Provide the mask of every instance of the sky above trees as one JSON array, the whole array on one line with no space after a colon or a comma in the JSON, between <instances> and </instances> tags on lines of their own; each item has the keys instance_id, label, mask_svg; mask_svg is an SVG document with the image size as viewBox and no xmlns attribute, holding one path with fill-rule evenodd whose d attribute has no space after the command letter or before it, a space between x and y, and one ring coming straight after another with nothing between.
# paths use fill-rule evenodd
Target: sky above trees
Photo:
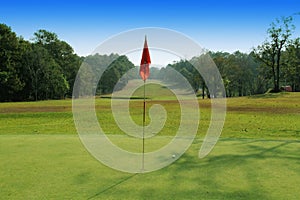
<instances>
[{"instance_id":1,"label":"sky above trees","mask_svg":"<svg viewBox=\"0 0 300 200\"><path fill-rule=\"evenodd\" d=\"M214 51L222 51L233 52L237 50L244 52L248 52L254 47L262 43L267 36L267 29L272 21L282 16L293 16L296 29L294 34L299 37L300 33L300 15L293 15L300 12L300 4L298 0L245 0L241 1L236 0L190 1L192 0L180 1L98 1L94 0L76 1L67 0L65 1L51 0L37 1L39 0L21 1L1 1L0 12L0 23L4 23L11 27L13 31L27 39L33 38L33 34L36 30L44 29L57 33L60 38L70 44L74 49L77 54L85 56L92 52L99 44L111 36L130 29L145 27L160 27L172 29L183 33L189 36L205 48Z\"/></svg>"}]
</instances>

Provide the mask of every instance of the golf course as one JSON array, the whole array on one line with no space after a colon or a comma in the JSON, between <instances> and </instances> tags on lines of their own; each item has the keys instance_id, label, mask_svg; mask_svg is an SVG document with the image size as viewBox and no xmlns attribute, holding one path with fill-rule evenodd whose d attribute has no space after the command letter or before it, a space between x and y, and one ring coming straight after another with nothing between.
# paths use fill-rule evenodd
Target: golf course
<instances>
[{"instance_id":1,"label":"golf course","mask_svg":"<svg viewBox=\"0 0 300 200\"><path fill-rule=\"evenodd\" d=\"M196 138L188 150L177 160L172 164L155 172L136 174L124 173L110 168L95 159L85 148L79 138L74 124L72 110L72 99L29 102L0 103L0 199L267 199L298 199L300 195L299 187L300 183L300 93L285 93L280 93L228 98L226 119L220 139L210 154L202 159L198 159L198 153L204 138L210 122L210 99L198 99L201 118ZM124 134L115 123L111 111L111 99L96 97L95 106L99 123L112 142L126 150L140 152L140 142L133 146L131 139ZM168 94L154 85L149 85L147 89L152 96L148 96L147 101L148 108L155 103L163 106L171 118L180 116L180 111L177 104L162 94ZM176 123L172 120L167 120L164 129L153 138L145 141L146 151L152 151L163 146L170 141L176 132ZM142 99L130 99L130 107L133 120L137 123L142 111ZM140 95L138 90L135 95Z\"/></svg>"},{"instance_id":2,"label":"golf course","mask_svg":"<svg viewBox=\"0 0 300 200\"><path fill-rule=\"evenodd\" d=\"M206 1L185 0L165 1L103 1L99 0L71 1L46 1L27 0L23 1L1 1L0 6L0 200L176 200L300 200L300 0L257 1L253 0L241 1L226 0Z\"/></svg>"}]
</instances>

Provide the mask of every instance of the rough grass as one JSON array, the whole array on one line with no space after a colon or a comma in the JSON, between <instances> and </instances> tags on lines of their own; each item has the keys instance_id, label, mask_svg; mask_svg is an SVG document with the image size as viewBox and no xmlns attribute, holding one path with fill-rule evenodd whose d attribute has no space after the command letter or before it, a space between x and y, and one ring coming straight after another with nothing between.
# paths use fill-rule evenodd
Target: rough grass
<instances>
[{"instance_id":1,"label":"rough grass","mask_svg":"<svg viewBox=\"0 0 300 200\"><path fill-rule=\"evenodd\" d=\"M0 199L298 199L300 195L298 187L300 183L300 125L299 120L300 114L300 93L281 93L249 97L233 98L227 100L228 108L225 125L220 139L211 154L203 159L198 159L198 152L209 124L210 114L210 103L209 99L199 100L201 120L197 138L187 152L173 164L155 172L144 174L131 174L119 172L109 168L97 161L85 150L78 137L74 126L71 109L71 100L12 103L0 103ZM136 150L139 146L134 146L129 140L119 135L120 131L113 120L110 110L110 99L96 99L96 107L98 119L104 129L111 137L113 142L125 149ZM175 129L171 119L155 143L147 141L146 145L150 151L169 142L168 136L172 136ZM163 104L171 116L175 119L179 116L176 100L167 100L165 95L162 99L148 98L148 106L157 103ZM141 100L136 99L131 102L132 115L137 121L141 113ZM152 90L156 90L157 86L152 86Z\"/></svg>"},{"instance_id":2,"label":"rough grass","mask_svg":"<svg viewBox=\"0 0 300 200\"><path fill-rule=\"evenodd\" d=\"M282 93L278 94L274 94L270 97L262 98L261 96L233 98L227 99L227 114L224 128L222 133L222 137L245 138L273 138L277 139L282 138L300 138L300 125L299 121L300 105L300 93ZM61 101L47 101L33 102L11 103L4 103L0 104L0 134L76 134L76 132L71 111L71 100L63 100ZM178 121L180 117L179 106L176 100L154 99L147 99L147 106L148 110L154 104L160 104L164 106L168 113L169 119L166 124L166 128L162 131L161 135L173 135L178 126ZM111 111L110 99L96 99L96 106L97 114L100 124L107 134L122 134L121 130L117 126L113 118ZM199 102L201 119L198 133L202 138L205 134L210 122L210 100L206 99L204 100L200 99ZM142 106L142 100L131 100L131 114L136 123L141 124ZM147 124L150 120L147 116Z\"/></svg>"}]
</instances>

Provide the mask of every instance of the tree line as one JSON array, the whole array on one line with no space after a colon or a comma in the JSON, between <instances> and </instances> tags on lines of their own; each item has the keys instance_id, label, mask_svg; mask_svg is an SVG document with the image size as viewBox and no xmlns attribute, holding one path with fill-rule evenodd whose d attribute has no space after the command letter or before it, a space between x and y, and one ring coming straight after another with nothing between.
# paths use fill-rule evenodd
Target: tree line
<instances>
[{"instance_id":1,"label":"tree line","mask_svg":"<svg viewBox=\"0 0 300 200\"><path fill-rule=\"evenodd\" d=\"M76 87L73 91L73 96L76 98L80 96L86 96L106 94L110 94L114 91L120 90L125 87L128 82L131 78L126 76L124 77L129 70L135 67L133 63L129 61L127 57L123 55L114 54L106 55L102 55L97 54L93 55L90 55L85 58L78 73L77 78L77 82Z\"/></svg>"},{"instance_id":2,"label":"tree line","mask_svg":"<svg viewBox=\"0 0 300 200\"><path fill-rule=\"evenodd\" d=\"M78 56L67 42L60 40L56 34L45 30L38 30L30 41L18 36L6 24L0 24L0 101L23 101L53 99L92 94L107 94L124 87L129 79L138 78L138 74L133 71L124 76L128 70L135 67L126 57L115 54L103 55L96 54L83 57ZM300 38L291 38L295 28L292 17L282 17L271 24L267 31L268 37L262 44L256 47L248 54L237 51L233 53L221 52L206 52L214 62L220 72L225 89L227 97L242 96L265 93L266 91L279 92L282 86L290 85L293 91L300 91ZM172 81L176 76L174 69L185 77L196 92L201 91L202 97L211 95L207 88L208 80L204 81L203 77L197 72L193 64L201 62L201 56L188 60L182 60L168 65L160 69L150 68L150 78L156 78L165 81ZM84 66L78 76L78 84L82 89L73 88L77 73L81 65ZM101 75L101 80L96 79Z\"/></svg>"},{"instance_id":3,"label":"tree line","mask_svg":"<svg viewBox=\"0 0 300 200\"><path fill-rule=\"evenodd\" d=\"M210 52L210 51L203 55L203 57L208 57L212 59L220 73L227 97L240 96L245 96L255 94L264 93L269 86L267 82L261 82L258 75L259 73L259 64L254 58L252 53L248 54L237 51L231 54L226 52ZM186 60L182 60L172 64L170 64L164 68L160 69L155 69L160 71L160 73L154 72L157 74L157 78L169 82L175 81L179 78L172 72L173 68L186 78L196 93L201 91L200 95L204 98L204 96L210 97L211 95L216 96L216 94L210 94L207 85L207 80L205 81L194 66L196 65L192 65L202 59L201 57L191 59L190 61ZM213 79L214 74L212 74L210 79Z\"/></svg>"},{"instance_id":4,"label":"tree line","mask_svg":"<svg viewBox=\"0 0 300 200\"><path fill-rule=\"evenodd\" d=\"M208 51L206 54L210 56L221 74L227 97L239 96L243 96L266 93L267 91L272 92L279 92L284 90L283 86L290 86L293 91L300 91L300 37L291 38L295 27L292 22L292 17L282 17L271 24L267 31L268 37L262 44L256 47L248 54L237 51L233 53L221 52L214 52ZM202 97L211 95L207 88L207 84L196 70L192 63L196 63L198 58L194 58L190 60L184 60L171 64L161 69L152 69L152 79L153 77L166 81L176 80L176 76L172 71L173 68L180 73L189 81L195 92L202 91Z\"/></svg>"},{"instance_id":5,"label":"tree line","mask_svg":"<svg viewBox=\"0 0 300 200\"><path fill-rule=\"evenodd\" d=\"M62 99L66 97L72 97L73 93L73 86L80 66L84 65L84 72L80 74L79 81L82 86L87 86L80 94L75 92L75 96L81 95L90 94L88 87L89 81L101 72L103 75L99 82L94 89L96 94L102 94L111 93L115 85L125 72L135 66L124 56L120 56L116 54L106 55L92 55L85 57L81 57L74 53L73 49L67 42L60 40L56 34L45 30L39 30L33 34L35 35L30 42L18 36L6 24L0 24L0 101L26 101L35 100L58 99ZM123 80L123 86L126 85L126 80Z\"/></svg>"},{"instance_id":6,"label":"tree line","mask_svg":"<svg viewBox=\"0 0 300 200\"><path fill-rule=\"evenodd\" d=\"M19 37L6 24L0 24L0 101L17 101L32 100L55 99L59 99L63 98L67 95L71 95L72 91L72 86L75 80L75 76L82 61L82 58L76 55L70 45L63 41L59 40L56 34L43 30L39 30L33 34L34 36L31 42Z\"/></svg>"}]
</instances>

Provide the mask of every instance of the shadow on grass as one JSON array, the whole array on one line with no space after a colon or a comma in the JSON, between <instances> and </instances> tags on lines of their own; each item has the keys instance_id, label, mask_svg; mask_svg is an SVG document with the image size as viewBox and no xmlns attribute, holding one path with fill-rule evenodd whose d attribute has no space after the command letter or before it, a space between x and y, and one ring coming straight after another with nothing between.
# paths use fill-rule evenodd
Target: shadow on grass
<instances>
[{"instance_id":1,"label":"shadow on grass","mask_svg":"<svg viewBox=\"0 0 300 200\"><path fill-rule=\"evenodd\" d=\"M247 97L250 99L258 99L263 98L261 99L270 98L276 98L284 96L288 94L287 92L281 92L277 93L270 93L260 94Z\"/></svg>"},{"instance_id":2,"label":"shadow on grass","mask_svg":"<svg viewBox=\"0 0 300 200\"><path fill-rule=\"evenodd\" d=\"M278 141L264 145L264 141L251 141L243 140L241 145L245 145L243 152L231 153L223 152L216 154L212 153L207 157L202 160L198 160L192 154L185 154L173 165L169 166L167 170L174 171L170 173L180 172L183 181L192 183L190 184L204 183L207 188L200 193L198 197L209 199L218 199L221 197L225 199L270 199L270 193L275 191L269 191L268 187L262 187L261 183L257 180L257 176L265 180L270 174L278 172L271 172L267 171L261 172L260 169L265 170L263 163L268 162L267 159L278 159L278 166L268 166L271 169L277 171L279 166L283 167L284 163L289 163L292 161L296 163L300 162L300 155L298 151L290 150L288 145L295 144L300 144L300 141ZM189 171L198 172L203 174L201 176L187 177L183 175ZM260 173L266 173L269 174L265 177ZM273 185L272 181L268 180L268 184ZM244 182L248 188L242 187ZM202 177L202 180L196 180ZM286 177L287 181L290 179ZM227 181L229 182L227 186Z\"/></svg>"},{"instance_id":3,"label":"shadow on grass","mask_svg":"<svg viewBox=\"0 0 300 200\"><path fill-rule=\"evenodd\" d=\"M213 152L208 156L200 160L195 156L201 141L196 140L188 152L173 164L167 167L157 171L140 175L134 174L123 179L100 191L87 199L100 198L107 198L116 194L120 197L127 197L127 199L220 199L272 199L272 195L276 194L282 185L275 185L274 179L268 179L276 173L281 173L281 170L293 170L285 168L285 163L295 163L300 162L300 155L297 148L300 143L299 141L289 141L233 139L234 140L220 140L220 146L215 148ZM288 176L282 183L283 184L290 180ZM294 170L298 170L298 168L293 164ZM274 164L274 160L278 161L278 165ZM292 148L293 144L298 144ZM135 175L137 179L132 179ZM116 187L122 185L122 187Z\"/></svg>"},{"instance_id":4,"label":"shadow on grass","mask_svg":"<svg viewBox=\"0 0 300 200\"><path fill-rule=\"evenodd\" d=\"M139 100L144 99L144 97L135 96L127 97L123 97L119 96L121 97L116 96L112 97L113 96L100 96L101 99L121 99L121 100L123 99L127 100L128 99L135 100ZM151 98L146 97L145 98L145 99L149 99Z\"/></svg>"},{"instance_id":5,"label":"shadow on grass","mask_svg":"<svg viewBox=\"0 0 300 200\"><path fill-rule=\"evenodd\" d=\"M113 189L119 185L127 181L128 181L137 175L139 174L133 174L115 183L104 189L100 191L94 195L87 198L87 199L91 199L95 198L109 190Z\"/></svg>"}]
</instances>

